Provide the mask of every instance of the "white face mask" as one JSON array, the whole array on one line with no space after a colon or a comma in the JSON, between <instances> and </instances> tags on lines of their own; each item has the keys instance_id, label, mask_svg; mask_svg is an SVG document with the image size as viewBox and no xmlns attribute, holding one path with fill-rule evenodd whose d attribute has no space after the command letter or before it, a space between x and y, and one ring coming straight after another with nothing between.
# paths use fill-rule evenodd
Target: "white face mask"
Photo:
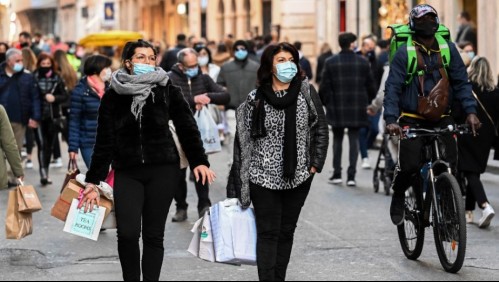
<instances>
[{"instance_id":1,"label":"white face mask","mask_svg":"<svg viewBox=\"0 0 499 282\"><path fill-rule=\"evenodd\" d=\"M198 60L198 64L203 67L204 66L208 65L209 63L209 57L207 56L202 56L204 57L199 57Z\"/></svg>"},{"instance_id":2,"label":"white face mask","mask_svg":"<svg viewBox=\"0 0 499 282\"><path fill-rule=\"evenodd\" d=\"M105 82L110 81L111 79L112 74L112 70L109 68L107 68L105 69L103 74L101 74L101 79Z\"/></svg>"}]
</instances>

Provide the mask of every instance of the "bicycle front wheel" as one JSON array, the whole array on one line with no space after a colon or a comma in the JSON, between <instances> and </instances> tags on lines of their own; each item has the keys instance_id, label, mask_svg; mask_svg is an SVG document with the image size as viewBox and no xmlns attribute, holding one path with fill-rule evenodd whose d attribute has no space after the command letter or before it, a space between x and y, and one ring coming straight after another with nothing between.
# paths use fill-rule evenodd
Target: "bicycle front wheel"
<instances>
[{"instance_id":1,"label":"bicycle front wheel","mask_svg":"<svg viewBox=\"0 0 499 282\"><path fill-rule=\"evenodd\" d=\"M452 273L456 273L460 271L464 263L466 250L467 232L464 203L460 187L455 177L448 173L443 173L437 178L435 183L438 207L434 207L433 218L434 216L434 234L437 251L440 261L445 271ZM440 218L437 213L439 210Z\"/></svg>"}]
</instances>

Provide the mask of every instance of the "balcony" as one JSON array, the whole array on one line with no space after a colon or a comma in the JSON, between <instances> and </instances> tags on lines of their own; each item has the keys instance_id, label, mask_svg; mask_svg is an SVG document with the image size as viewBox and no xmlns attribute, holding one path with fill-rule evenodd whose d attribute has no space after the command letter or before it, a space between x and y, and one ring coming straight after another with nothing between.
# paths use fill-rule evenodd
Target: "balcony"
<instances>
[{"instance_id":1,"label":"balcony","mask_svg":"<svg viewBox=\"0 0 499 282\"><path fill-rule=\"evenodd\" d=\"M44 9L57 8L58 6L58 1L56 0L14 0L16 1L11 1L12 9L16 13L28 10Z\"/></svg>"}]
</instances>

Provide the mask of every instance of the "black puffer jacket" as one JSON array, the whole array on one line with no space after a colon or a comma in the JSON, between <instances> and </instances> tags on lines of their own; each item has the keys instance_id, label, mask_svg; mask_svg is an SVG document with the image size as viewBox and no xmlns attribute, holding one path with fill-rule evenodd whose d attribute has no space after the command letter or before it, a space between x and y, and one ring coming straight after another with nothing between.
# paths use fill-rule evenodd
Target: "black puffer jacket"
<instances>
[{"instance_id":1,"label":"black puffer jacket","mask_svg":"<svg viewBox=\"0 0 499 282\"><path fill-rule=\"evenodd\" d=\"M252 150L252 141L249 130L245 129L244 121L247 116L252 116L252 113L247 112L248 107L252 111L256 105L249 107L245 103L239 107L236 113L237 119L237 130L235 139L233 164L230 173L227 188L227 198L238 198L244 208L248 208L251 204L249 184L249 172ZM309 107L309 112L310 120L313 125L310 130L311 145L309 149L310 151L310 166L316 168L318 173L322 172L327 157L327 153L329 145L329 130L322 102L314 87L310 86L310 93L303 93Z\"/></svg>"},{"instance_id":2,"label":"black puffer jacket","mask_svg":"<svg viewBox=\"0 0 499 282\"><path fill-rule=\"evenodd\" d=\"M164 88L159 86L153 90L155 94L154 101L152 95L148 98L143 110L141 122L135 119L131 111L133 96L120 95L110 88L103 97L99 112L97 134L91 166L87 174L86 182L97 184L105 180L111 163L114 169L127 169L144 165L179 164L180 160L178 152L168 125L169 120L173 121L180 141L192 168L202 165L210 166L205 153L199 131L191 110L180 90L169 82Z\"/></svg>"}]
</instances>

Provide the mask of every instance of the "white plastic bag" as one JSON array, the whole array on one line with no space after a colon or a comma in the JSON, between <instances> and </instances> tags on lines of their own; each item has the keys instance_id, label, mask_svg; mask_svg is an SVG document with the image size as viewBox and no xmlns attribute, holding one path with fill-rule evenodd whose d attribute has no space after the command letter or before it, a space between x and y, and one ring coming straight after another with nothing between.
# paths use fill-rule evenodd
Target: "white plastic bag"
<instances>
[{"instance_id":1,"label":"white plastic bag","mask_svg":"<svg viewBox=\"0 0 499 282\"><path fill-rule=\"evenodd\" d=\"M206 154L212 154L217 153L222 151L221 142L219 134L218 127L214 120L209 111L205 106L203 109L196 112L195 117L201 136Z\"/></svg>"},{"instance_id":2,"label":"white plastic bag","mask_svg":"<svg viewBox=\"0 0 499 282\"><path fill-rule=\"evenodd\" d=\"M195 256L207 261L215 262L215 252L213 239L209 214L207 212L204 217L198 220L191 231L194 235L189 247L188 252Z\"/></svg>"},{"instance_id":3,"label":"white plastic bag","mask_svg":"<svg viewBox=\"0 0 499 282\"><path fill-rule=\"evenodd\" d=\"M246 209L242 209L237 200L231 199L219 203L213 206L210 210L210 216L216 256L216 261L224 263L235 264L256 265L256 248L257 238L256 225L254 212L251 208Z\"/></svg>"}]
</instances>

